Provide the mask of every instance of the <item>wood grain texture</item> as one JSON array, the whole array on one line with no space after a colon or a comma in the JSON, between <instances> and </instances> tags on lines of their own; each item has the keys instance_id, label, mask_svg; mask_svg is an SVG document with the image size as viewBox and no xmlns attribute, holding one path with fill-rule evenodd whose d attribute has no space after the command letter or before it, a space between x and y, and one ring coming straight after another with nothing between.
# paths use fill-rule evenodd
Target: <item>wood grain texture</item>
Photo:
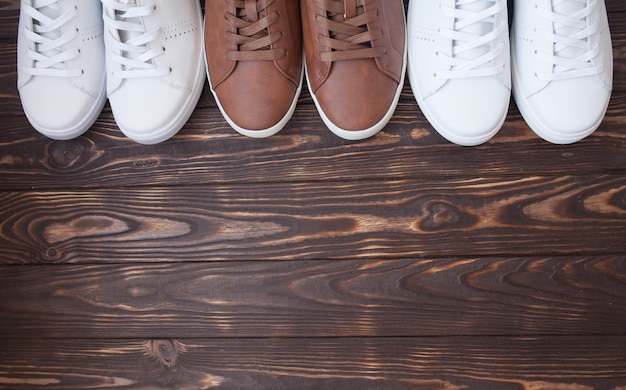
<instances>
[{"instance_id":1,"label":"wood grain texture","mask_svg":"<svg viewBox=\"0 0 626 390\"><path fill-rule=\"evenodd\" d=\"M594 257L431 259L376 261L301 261L171 264L29 267L0 267L0 333L3 339L58 338L202 338L293 337L410 337L441 336L626 335L626 258L622 256Z\"/></svg>"},{"instance_id":2,"label":"wood grain texture","mask_svg":"<svg viewBox=\"0 0 626 390\"><path fill-rule=\"evenodd\" d=\"M122 389L211 389L407 389L448 390L475 389L586 390L600 389L623 390L626 383L625 337L591 337L458 338L452 343L436 338L268 339L218 340L199 339L165 340L50 340L44 345L36 341L9 340L3 343L3 347L11 352L0 356L0 388L25 387L55 389L117 388Z\"/></svg>"},{"instance_id":3,"label":"wood grain texture","mask_svg":"<svg viewBox=\"0 0 626 390\"><path fill-rule=\"evenodd\" d=\"M16 35L20 0L0 0L0 370L0 388L14 389L360 389L423 389L626 390L626 79L626 1L607 0L615 53L615 89L603 126L590 137L573 145L561 146L544 143L526 126L513 100L503 129L487 144L469 149L450 144L438 135L422 116L406 81L397 111L383 133L362 142L343 141L326 130L305 86L294 117L279 135L258 141L237 135L224 121L207 86L190 120L175 138L155 146L138 145L120 134L108 104L90 131L73 141L50 141L32 129L23 114L16 87Z\"/></svg>"},{"instance_id":4,"label":"wood grain texture","mask_svg":"<svg viewBox=\"0 0 626 390\"><path fill-rule=\"evenodd\" d=\"M14 190L135 186L164 186L215 183L259 183L278 182L380 180L460 177L540 175L549 170L551 174L569 175L614 173L624 175L626 167L626 134L621 130L626 113L626 104L619 107L613 104L603 126L591 137L577 144L566 146L553 145L540 140L515 113L493 140L481 147L465 148L451 144L436 134L417 110L414 103L399 105L394 117L385 130L372 139L358 143L341 140L325 128L313 106L301 106L285 129L270 139L254 140L236 135L225 123L217 110L197 110L183 130L170 141L154 146L140 146L122 136L111 117L101 117L96 124L97 129L75 140L63 142L49 140L30 129L24 116L4 117L3 136L0 145L0 174L3 190Z\"/></svg>"},{"instance_id":5,"label":"wood grain texture","mask_svg":"<svg viewBox=\"0 0 626 390\"><path fill-rule=\"evenodd\" d=\"M5 264L195 261L217 260L390 258L424 256L451 256L583 254L626 253L626 178L620 174L594 177L522 177L515 179L483 178L430 181L406 181L281 184L242 186L217 186L53 192L0 192L0 262Z\"/></svg>"}]
</instances>

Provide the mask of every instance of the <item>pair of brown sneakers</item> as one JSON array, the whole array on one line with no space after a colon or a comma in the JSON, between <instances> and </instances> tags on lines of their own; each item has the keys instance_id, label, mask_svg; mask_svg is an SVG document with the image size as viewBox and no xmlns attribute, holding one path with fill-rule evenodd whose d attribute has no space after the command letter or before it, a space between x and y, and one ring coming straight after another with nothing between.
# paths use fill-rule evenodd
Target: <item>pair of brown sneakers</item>
<instances>
[{"instance_id":1,"label":"pair of brown sneakers","mask_svg":"<svg viewBox=\"0 0 626 390\"><path fill-rule=\"evenodd\" d=\"M256 138L268 137L280 131L292 116L299 97L305 72L309 89L321 117L329 129L342 138L352 140L364 139L377 133L388 123L395 110L404 82L406 63L406 33L403 0L295 0L207 0L205 16L205 45L209 82L217 103L227 122L239 133Z\"/></svg>"}]
</instances>

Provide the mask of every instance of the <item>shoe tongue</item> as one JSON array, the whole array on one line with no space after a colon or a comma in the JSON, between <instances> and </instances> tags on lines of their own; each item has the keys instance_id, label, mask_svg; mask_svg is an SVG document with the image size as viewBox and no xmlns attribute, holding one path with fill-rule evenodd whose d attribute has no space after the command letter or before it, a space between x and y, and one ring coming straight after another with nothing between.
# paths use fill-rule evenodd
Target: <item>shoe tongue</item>
<instances>
[{"instance_id":1,"label":"shoe tongue","mask_svg":"<svg viewBox=\"0 0 626 390\"><path fill-rule=\"evenodd\" d=\"M259 20L259 16L257 6L257 1L255 0L246 0L245 3L245 8L246 18L251 22L255 22Z\"/></svg>"},{"instance_id":2,"label":"shoe tongue","mask_svg":"<svg viewBox=\"0 0 626 390\"><path fill-rule=\"evenodd\" d=\"M353 17L357 16L357 0L344 0L344 17L347 19L353 18Z\"/></svg>"},{"instance_id":3,"label":"shoe tongue","mask_svg":"<svg viewBox=\"0 0 626 390\"><path fill-rule=\"evenodd\" d=\"M490 21L481 21L468 26L459 31L478 36L482 36L490 32L494 29L494 24ZM480 12L493 6L495 0L479 0L459 5L456 7L461 10L475 12ZM491 48L484 45L473 49L460 53L455 57L466 59L475 59L489 52ZM521 0L526 1L528 0Z\"/></svg>"},{"instance_id":4,"label":"shoe tongue","mask_svg":"<svg viewBox=\"0 0 626 390\"><path fill-rule=\"evenodd\" d=\"M565 1L553 7L553 12L554 12L560 15L572 15L585 8L585 4L578 1ZM584 54L586 50L572 47L568 47L558 52L559 56L567 58L575 58ZM581 28L572 27L555 25L555 33L562 36L571 36L581 31Z\"/></svg>"}]
</instances>

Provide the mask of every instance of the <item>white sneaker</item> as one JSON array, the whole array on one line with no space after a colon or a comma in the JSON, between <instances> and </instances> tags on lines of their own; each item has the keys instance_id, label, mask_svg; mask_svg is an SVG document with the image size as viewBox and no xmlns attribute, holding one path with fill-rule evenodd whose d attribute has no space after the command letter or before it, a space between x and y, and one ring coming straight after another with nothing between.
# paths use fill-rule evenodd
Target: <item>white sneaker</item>
<instances>
[{"instance_id":1,"label":"white sneaker","mask_svg":"<svg viewBox=\"0 0 626 390\"><path fill-rule=\"evenodd\" d=\"M65 140L77 137L89 129L98 117L106 101L106 93L102 12L99 0L21 0L20 7L17 60L18 88L23 108L27 118L35 129L48 137L58 140Z\"/></svg>"},{"instance_id":2,"label":"white sneaker","mask_svg":"<svg viewBox=\"0 0 626 390\"><path fill-rule=\"evenodd\" d=\"M478 145L487 141L495 135L502 126L507 115L511 92L510 59L507 7L507 0L412 0L409 4L408 19L409 41L409 54L408 75L413 92L422 111L436 131L451 142L466 146Z\"/></svg>"},{"instance_id":3,"label":"white sneaker","mask_svg":"<svg viewBox=\"0 0 626 390\"><path fill-rule=\"evenodd\" d=\"M598 128L606 112L612 89L613 70L612 47L606 8L603 0L527 0L515 2L512 42L513 93L519 109L529 126L542 138L555 144L570 144L585 138Z\"/></svg>"},{"instance_id":4,"label":"white sneaker","mask_svg":"<svg viewBox=\"0 0 626 390\"><path fill-rule=\"evenodd\" d=\"M181 129L194 111L203 88L206 74L204 63L202 41L202 13L198 0L102 0L104 13L107 78L107 91L114 117L121 131L128 137L140 143L153 144L167 140Z\"/></svg>"}]
</instances>

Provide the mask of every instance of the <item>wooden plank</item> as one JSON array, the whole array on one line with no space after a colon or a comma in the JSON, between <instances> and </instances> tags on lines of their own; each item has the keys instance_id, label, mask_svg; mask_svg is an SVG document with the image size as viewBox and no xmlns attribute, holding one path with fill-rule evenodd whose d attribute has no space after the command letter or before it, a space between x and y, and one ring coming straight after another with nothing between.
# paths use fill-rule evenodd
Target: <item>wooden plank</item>
<instances>
[{"instance_id":1,"label":"wooden plank","mask_svg":"<svg viewBox=\"0 0 626 390\"><path fill-rule=\"evenodd\" d=\"M356 143L343 140L335 136L323 126L315 109L309 105L299 106L292 120L282 132L268 139L250 139L239 135L229 128L217 110L198 109L181 133L168 142L151 146L141 146L125 138L118 130L111 116L102 115L93 130L75 140L63 142L49 140L32 130L23 116L4 117L0 149L0 174L3 190L14 190L141 186L201 185L208 183L237 183L376 180L457 177L478 176L559 175L591 175L626 172L626 134L622 131L626 110L626 93L615 100L602 127L588 139L569 146L552 145L539 139L512 109L510 119L492 141L480 147L465 148L449 143L435 132L412 104L401 104L386 130L371 139Z\"/></svg>"},{"instance_id":2,"label":"wooden plank","mask_svg":"<svg viewBox=\"0 0 626 390\"><path fill-rule=\"evenodd\" d=\"M488 144L477 148L458 148L439 137L420 114L407 83L391 125L375 138L357 143L340 140L324 128L305 88L294 119L281 134L264 141L237 136L222 119L206 86L198 108L179 136L158 146L140 146L121 136L107 107L88 135L69 142L49 141L32 130L23 116L16 89L15 38L19 0L0 0L0 239L0 388L209 388L305 388L586 389L626 390L626 134L626 1L608 0L614 42L616 91L603 127L588 139L571 146L554 146L539 140L525 125L513 103L503 130Z\"/></svg>"},{"instance_id":3,"label":"wooden plank","mask_svg":"<svg viewBox=\"0 0 626 390\"><path fill-rule=\"evenodd\" d=\"M4 118L8 116L19 115L24 115L22 109L17 88L17 67L16 63L17 43L13 41L9 43L0 41L0 117Z\"/></svg>"},{"instance_id":4,"label":"wooden plank","mask_svg":"<svg viewBox=\"0 0 626 390\"><path fill-rule=\"evenodd\" d=\"M545 335L620 335L626 328L626 257L622 256L589 257L431 259L376 261L297 261L122 265L0 267L0 339L58 338L156 338L339 337Z\"/></svg>"},{"instance_id":5,"label":"wooden plank","mask_svg":"<svg viewBox=\"0 0 626 390\"><path fill-rule=\"evenodd\" d=\"M378 259L424 256L440 257L501 255L606 254L624 253L626 248L626 177L622 174L601 176L493 178L368 182L344 182L183 187L108 190L41 192L0 192L0 262L4 264L61 263L152 262L271 259Z\"/></svg>"},{"instance_id":6,"label":"wooden plank","mask_svg":"<svg viewBox=\"0 0 626 390\"><path fill-rule=\"evenodd\" d=\"M142 389L241 389L245 388L266 389L453 389L623 390L626 383L626 337L589 337L473 338L444 339L440 338L305 339L189 340L7 340L2 343L6 353L0 354L0 388L92 389L97 388Z\"/></svg>"},{"instance_id":7,"label":"wooden plank","mask_svg":"<svg viewBox=\"0 0 626 390\"><path fill-rule=\"evenodd\" d=\"M0 0L0 41L16 41L18 28L19 12L19 8L20 0Z\"/></svg>"}]
</instances>

